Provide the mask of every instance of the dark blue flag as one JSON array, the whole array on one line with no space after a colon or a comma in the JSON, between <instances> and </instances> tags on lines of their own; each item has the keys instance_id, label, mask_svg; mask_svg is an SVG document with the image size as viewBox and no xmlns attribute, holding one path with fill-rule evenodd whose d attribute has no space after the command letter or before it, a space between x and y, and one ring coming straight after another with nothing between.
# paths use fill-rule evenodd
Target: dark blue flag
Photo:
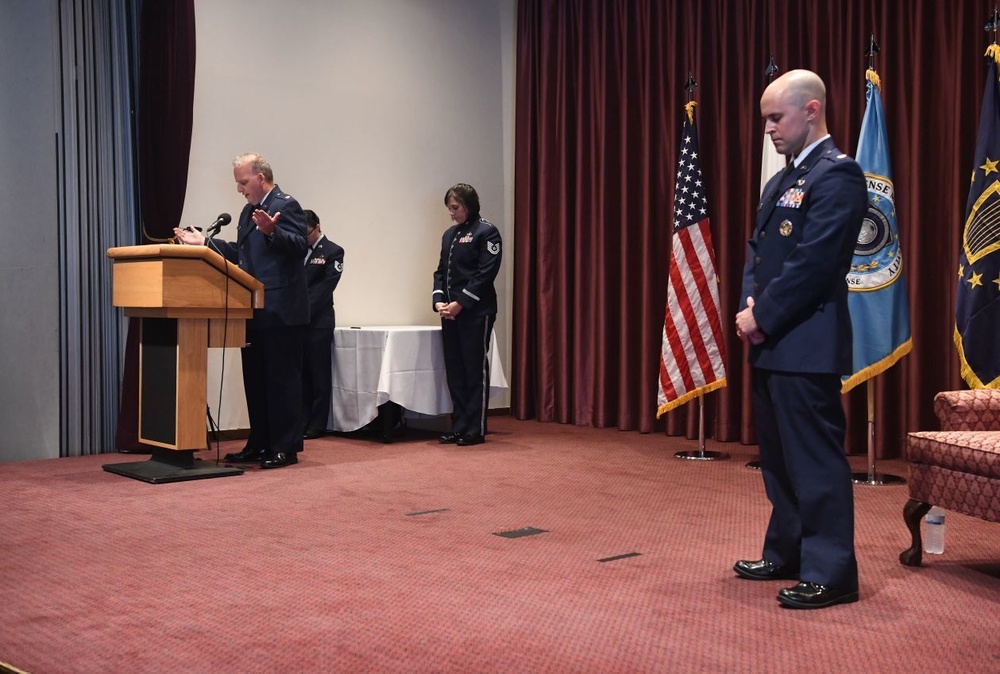
<instances>
[{"instance_id":1,"label":"dark blue flag","mask_svg":"<svg viewBox=\"0 0 1000 674\"><path fill-rule=\"evenodd\" d=\"M1000 46L993 44L987 51L989 62L980 118L971 188L969 194L957 278L955 342L961 363L961 374L971 388L1000 388L1000 83L998 79L998 64L1000 60Z\"/></svg>"}]
</instances>

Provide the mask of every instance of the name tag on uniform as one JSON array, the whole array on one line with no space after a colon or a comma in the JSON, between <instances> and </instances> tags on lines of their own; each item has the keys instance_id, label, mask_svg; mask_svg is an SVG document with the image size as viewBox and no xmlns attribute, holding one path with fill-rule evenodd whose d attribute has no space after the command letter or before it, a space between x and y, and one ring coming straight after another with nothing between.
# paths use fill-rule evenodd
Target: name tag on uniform
<instances>
[{"instance_id":1,"label":"name tag on uniform","mask_svg":"<svg viewBox=\"0 0 1000 674\"><path fill-rule=\"evenodd\" d=\"M794 208L800 208L804 197L804 190L796 187L792 187L787 190L777 203L777 207Z\"/></svg>"}]
</instances>

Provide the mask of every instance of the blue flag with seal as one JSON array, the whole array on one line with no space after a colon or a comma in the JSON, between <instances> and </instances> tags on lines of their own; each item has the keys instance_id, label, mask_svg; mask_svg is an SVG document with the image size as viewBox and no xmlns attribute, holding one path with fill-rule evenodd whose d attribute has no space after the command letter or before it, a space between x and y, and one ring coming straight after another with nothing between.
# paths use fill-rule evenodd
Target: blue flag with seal
<instances>
[{"instance_id":1,"label":"blue flag with seal","mask_svg":"<svg viewBox=\"0 0 1000 674\"><path fill-rule=\"evenodd\" d=\"M994 43L986 51L989 60L974 158L972 182L967 202L965 222L957 276L955 342L960 359L962 376L971 388L1000 388L1000 221L997 216L1000 211L1000 99L1000 83L998 79L998 64L1000 60L1000 47Z\"/></svg>"},{"instance_id":2,"label":"blue flag with seal","mask_svg":"<svg viewBox=\"0 0 1000 674\"><path fill-rule=\"evenodd\" d=\"M877 72L870 68L867 72L866 109L862 124L856 159L865 173L869 199L868 206L847 279L849 290L848 300L853 332L853 373L842 378L842 393L886 370L911 351L912 346L907 289L894 202L894 192L885 119L880 91L881 84Z\"/></svg>"}]
</instances>

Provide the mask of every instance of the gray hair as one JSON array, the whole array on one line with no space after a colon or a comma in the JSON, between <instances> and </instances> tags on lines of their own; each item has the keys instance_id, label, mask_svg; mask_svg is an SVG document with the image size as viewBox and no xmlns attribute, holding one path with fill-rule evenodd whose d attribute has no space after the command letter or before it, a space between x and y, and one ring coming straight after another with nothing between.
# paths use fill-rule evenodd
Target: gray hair
<instances>
[{"instance_id":1,"label":"gray hair","mask_svg":"<svg viewBox=\"0 0 1000 674\"><path fill-rule=\"evenodd\" d=\"M273 182L273 171L268 161L261 154L252 152L237 156L233 161L233 168L237 167L250 162L252 170L256 173L262 173L268 182Z\"/></svg>"}]
</instances>

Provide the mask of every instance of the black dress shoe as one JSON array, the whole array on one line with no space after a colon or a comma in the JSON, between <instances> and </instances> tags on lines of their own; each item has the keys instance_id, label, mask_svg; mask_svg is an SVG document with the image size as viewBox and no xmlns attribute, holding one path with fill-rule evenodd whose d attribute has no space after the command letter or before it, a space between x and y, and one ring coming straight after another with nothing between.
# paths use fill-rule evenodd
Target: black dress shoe
<instances>
[{"instance_id":1,"label":"black dress shoe","mask_svg":"<svg viewBox=\"0 0 1000 674\"><path fill-rule=\"evenodd\" d=\"M798 570L780 566L762 559L757 561L744 560L740 560L735 563L733 569L740 577L751 580L780 580L797 579L798 575Z\"/></svg>"},{"instance_id":2,"label":"black dress shoe","mask_svg":"<svg viewBox=\"0 0 1000 674\"><path fill-rule=\"evenodd\" d=\"M262 461L261 466L262 469L278 468L298 463L296 452L278 452L271 457Z\"/></svg>"},{"instance_id":3,"label":"black dress shoe","mask_svg":"<svg viewBox=\"0 0 1000 674\"><path fill-rule=\"evenodd\" d=\"M457 445L462 446L472 446L482 444L486 441L482 435L461 435L457 441Z\"/></svg>"},{"instance_id":4,"label":"black dress shoe","mask_svg":"<svg viewBox=\"0 0 1000 674\"><path fill-rule=\"evenodd\" d=\"M303 434L303 439L316 439L321 437L326 434L324 430L308 429Z\"/></svg>"},{"instance_id":5,"label":"black dress shoe","mask_svg":"<svg viewBox=\"0 0 1000 674\"><path fill-rule=\"evenodd\" d=\"M796 586L780 590L776 599L785 606L802 609L815 609L829 607L837 604L852 603L858 601L860 593L856 590L840 590L808 582L799 582Z\"/></svg>"},{"instance_id":6,"label":"black dress shoe","mask_svg":"<svg viewBox=\"0 0 1000 674\"><path fill-rule=\"evenodd\" d=\"M252 449L245 447L243 450L237 453L230 453L225 455L224 461L228 463L251 463L263 460L264 454L263 450L256 449Z\"/></svg>"},{"instance_id":7,"label":"black dress shoe","mask_svg":"<svg viewBox=\"0 0 1000 674\"><path fill-rule=\"evenodd\" d=\"M439 436L439 442L443 444L454 444L459 442L461 436L457 433L449 433Z\"/></svg>"}]
</instances>

